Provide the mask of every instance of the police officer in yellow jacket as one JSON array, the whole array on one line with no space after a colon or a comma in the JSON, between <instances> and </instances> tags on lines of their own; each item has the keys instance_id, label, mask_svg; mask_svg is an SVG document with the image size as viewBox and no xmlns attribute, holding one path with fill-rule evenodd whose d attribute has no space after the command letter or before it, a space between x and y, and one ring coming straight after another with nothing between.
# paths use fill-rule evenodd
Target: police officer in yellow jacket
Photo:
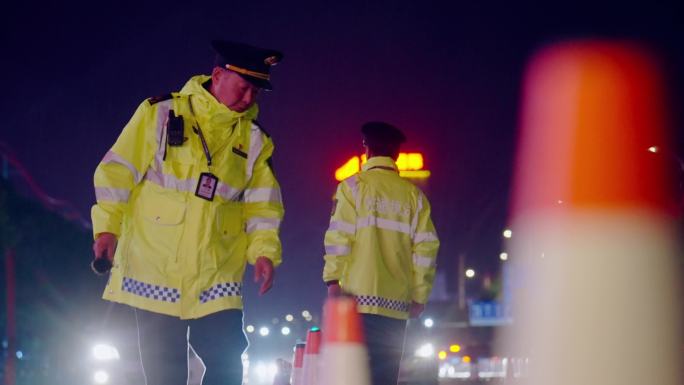
<instances>
[{"instance_id":1,"label":"police officer in yellow jacket","mask_svg":"<svg viewBox=\"0 0 684 385\"><path fill-rule=\"evenodd\" d=\"M187 384L187 337L207 368L203 385L243 383L241 355L248 344L243 331L241 289L246 263L255 264L255 280L262 280L260 294L267 292L273 283L273 270L281 261L281 246L278 234L284 211L279 186L269 163L274 147L269 135L255 122L259 110L254 100L259 90L271 90L270 70L283 56L280 52L227 41L215 41L216 63L210 76L195 76L178 92L142 102L116 142L98 165L94 179L97 202L92 211L96 258L106 258L114 262L103 298L135 308L141 354L147 385Z\"/></svg>"},{"instance_id":2,"label":"police officer in yellow jacket","mask_svg":"<svg viewBox=\"0 0 684 385\"><path fill-rule=\"evenodd\" d=\"M327 283L329 296L338 295L342 292L355 296L362 318L370 359L373 385L397 384L407 318L420 316L431 292L439 243L430 215L430 205L423 193L412 183L400 177L395 163L405 136L395 127L383 122L368 122L362 128L367 159L361 172L339 183L334 199L334 207L329 227L325 235L325 264L322 278Z\"/></svg>"}]
</instances>

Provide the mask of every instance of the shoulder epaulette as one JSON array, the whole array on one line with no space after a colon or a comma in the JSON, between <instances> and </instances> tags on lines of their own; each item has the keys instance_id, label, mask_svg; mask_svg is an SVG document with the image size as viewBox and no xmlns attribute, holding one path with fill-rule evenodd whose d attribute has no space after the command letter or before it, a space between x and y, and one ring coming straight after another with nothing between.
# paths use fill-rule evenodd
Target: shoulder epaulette
<instances>
[{"instance_id":1,"label":"shoulder epaulette","mask_svg":"<svg viewBox=\"0 0 684 385\"><path fill-rule=\"evenodd\" d=\"M257 120L252 120L252 123L256 126L263 132L265 136L269 138L271 137L270 135Z\"/></svg>"},{"instance_id":2,"label":"shoulder epaulette","mask_svg":"<svg viewBox=\"0 0 684 385\"><path fill-rule=\"evenodd\" d=\"M147 100L150 104L151 105L170 99L173 97L173 94L169 93L167 94L148 98Z\"/></svg>"}]
</instances>

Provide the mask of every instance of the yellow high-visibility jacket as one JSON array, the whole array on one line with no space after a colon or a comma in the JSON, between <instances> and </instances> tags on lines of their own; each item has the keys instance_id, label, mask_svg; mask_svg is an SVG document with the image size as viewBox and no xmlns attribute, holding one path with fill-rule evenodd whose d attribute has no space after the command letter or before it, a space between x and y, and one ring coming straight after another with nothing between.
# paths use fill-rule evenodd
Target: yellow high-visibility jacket
<instances>
[{"instance_id":1,"label":"yellow high-visibility jacket","mask_svg":"<svg viewBox=\"0 0 684 385\"><path fill-rule=\"evenodd\" d=\"M334 199L334 206L329 227L325 235L325 263L322 280L328 282L337 280L344 291L356 297L359 312L380 315L400 319L407 319L411 301L426 304L431 291L435 272L435 264L439 243L430 215L430 205L423 193L415 185L399 176L396 165L390 157L371 157L363 167L361 172L339 183Z\"/></svg>"},{"instance_id":2,"label":"yellow high-visibility jacket","mask_svg":"<svg viewBox=\"0 0 684 385\"><path fill-rule=\"evenodd\" d=\"M234 112L217 101L203 86L210 78L202 75L190 79L180 92L144 101L123 130L115 144L98 165L94 178L97 203L92 209L93 235L108 231L119 237L110 278L102 298L154 312L177 316L183 319L197 318L221 310L242 308L241 289L246 263L254 264L259 256L267 257L277 266L281 261L281 246L278 234L284 211L279 185L270 167L270 159L274 148L271 139L253 120L259 111L256 105L242 113ZM185 141L179 146L169 146L167 133L169 110L183 118ZM219 179L213 200L209 201L195 195L200 173L210 172ZM213 162L209 167L199 133L203 135Z\"/></svg>"}]
</instances>

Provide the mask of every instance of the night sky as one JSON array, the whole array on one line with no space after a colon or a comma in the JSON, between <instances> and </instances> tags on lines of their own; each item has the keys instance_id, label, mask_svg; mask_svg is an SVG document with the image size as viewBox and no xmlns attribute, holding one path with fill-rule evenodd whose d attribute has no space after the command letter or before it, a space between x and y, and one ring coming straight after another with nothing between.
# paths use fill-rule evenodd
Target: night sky
<instances>
[{"instance_id":1,"label":"night sky","mask_svg":"<svg viewBox=\"0 0 684 385\"><path fill-rule=\"evenodd\" d=\"M177 6L170 2L125 4L118 2L89 2L78 6L62 2L17 3L3 12L2 35L4 51L1 63L4 84L0 141L7 142L49 195L71 201L87 218L94 200L91 174L142 99L179 90L190 76L211 71L213 55L208 42L214 38L224 38L282 50L286 57L272 72L275 91L260 94L260 120L276 141L275 165L287 208L282 230L284 264L278 269L274 291L257 301L255 285L247 285L247 317L319 307L326 291L321 281L323 235L327 225L335 183L332 172L350 157L361 153L360 125L367 120L385 120L405 130L409 140L404 150L422 151L433 174L424 188L433 205L433 217L442 242L438 263L440 270L454 277L458 253L466 253L468 265L481 272L497 273L501 231L506 226L508 197L515 143L521 79L526 61L539 47L566 38L601 37L637 39L649 45L663 59L675 101L682 101L684 54L680 36L684 36L682 12L672 4L609 2L558 2L514 7L510 2L351 1L294 3L285 1L219 2L199 6L189 1ZM682 140L680 133L670 146L681 154ZM674 117L681 128L682 112ZM448 286L453 290L456 282L452 277Z\"/></svg>"}]
</instances>

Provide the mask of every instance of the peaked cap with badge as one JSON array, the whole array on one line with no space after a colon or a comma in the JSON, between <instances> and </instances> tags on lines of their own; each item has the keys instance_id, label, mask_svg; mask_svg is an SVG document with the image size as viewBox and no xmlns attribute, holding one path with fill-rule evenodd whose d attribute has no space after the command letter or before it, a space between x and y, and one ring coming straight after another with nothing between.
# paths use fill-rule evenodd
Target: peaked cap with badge
<instances>
[{"instance_id":1,"label":"peaked cap with badge","mask_svg":"<svg viewBox=\"0 0 684 385\"><path fill-rule=\"evenodd\" d=\"M267 90L272 90L272 85L270 81L270 68L280 62L284 56L282 52L272 49L266 49L240 43L223 40L214 40L211 44L216 54L215 66L234 71L239 74L246 80L258 87Z\"/></svg>"}]
</instances>

